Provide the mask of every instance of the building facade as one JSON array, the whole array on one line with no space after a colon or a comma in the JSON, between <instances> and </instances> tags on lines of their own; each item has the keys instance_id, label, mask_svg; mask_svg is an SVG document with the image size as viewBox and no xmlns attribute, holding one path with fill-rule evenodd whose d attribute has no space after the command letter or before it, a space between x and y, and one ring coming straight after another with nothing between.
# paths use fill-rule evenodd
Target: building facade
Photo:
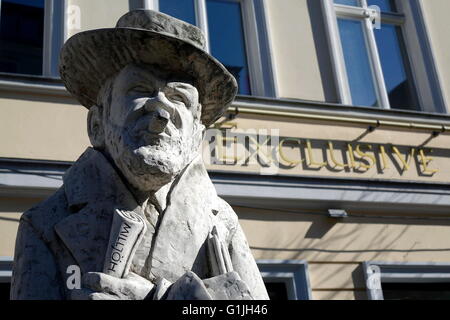
<instances>
[{"instance_id":1,"label":"building facade","mask_svg":"<svg viewBox=\"0 0 450 320\"><path fill-rule=\"evenodd\" d=\"M239 94L226 116L208 129L203 156L219 195L229 202L237 213L268 288L274 299L450 299L450 110L450 28L446 16L450 3L445 0L90 0L0 0L0 295L7 300L16 233L21 213L52 194L62 183L62 175L89 145L86 129L86 110L66 91L58 76L58 53L63 43L72 35L89 29L114 27L119 17L131 9L144 8L159 10L199 26L208 38L208 50L234 74L239 84Z\"/></svg>"}]
</instances>

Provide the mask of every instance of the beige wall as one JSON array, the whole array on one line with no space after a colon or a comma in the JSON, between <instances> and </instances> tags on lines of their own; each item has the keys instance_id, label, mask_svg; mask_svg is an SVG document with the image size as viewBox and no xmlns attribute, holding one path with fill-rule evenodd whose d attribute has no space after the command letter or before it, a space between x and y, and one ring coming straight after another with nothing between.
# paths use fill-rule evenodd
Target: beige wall
<instances>
[{"instance_id":1,"label":"beige wall","mask_svg":"<svg viewBox=\"0 0 450 320\"><path fill-rule=\"evenodd\" d=\"M280 97L332 102L337 102L329 53L320 5L320 1L314 0L267 0L267 11L270 36L276 73L276 80ZM447 15L450 8L450 2L446 0L421 0L426 24L428 30L446 104L450 106L450 41L448 37L450 30ZM431 101L425 90L423 94L426 101ZM434 110L428 106L423 106L427 110ZM416 71L420 74L421 68Z\"/></svg>"},{"instance_id":2,"label":"beige wall","mask_svg":"<svg viewBox=\"0 0 450 320\"><path fill-rule=\"evenodd\" d=\"M450 262L449 222L420 220L382 219L373 216L359 219L351 218L340 221L332 220L313 212L287 213L236 208L256 259L302 259L309 263L310 278L314 299L366 299L364 278L361 263L365 261L410 262ZM35 95L1 91L0 99L0 157L75 161L89 144L86 132L86 110L69 98ZM317 16L319 11L317 0L267 0L269 23L278 85L281 97L307 99L322 101L334 101L331 71L327 61L326 42ZM352 140L361 135L367 128L362 126L349 126L303 121L301 127L299 120L240 116L238 122L241 127L268 129L279 128L282 135L309 138ZM450 7L448 0L422 1L438 67L448 103L450 96L450 29L446 15ZM102 27L113 27L117 19L128 10L128 0L114 0L114 6L110 5L111 0L71 0L70 4L79 5L81 9L81 29L85 30ZM43 199L9 198L0 198L0 256L12 257L19 217L22 213ZM400 130L379 130L362 138L363 142L381 142L408 145L419 145L430 137L429 133ZM429 143L430 147L448 149L450 136L443 135ZM436 179L442 176L442 181L450 181L450 171L444 170ZM448 168L448 162L441 162L444 169ZM418 177L403 175L404 180ZM321 175L333 175L322 170ZM71 35L80 30L70 30Z\"/></svg>"},{"instance_id":3,"label":"beige wall","mask_svg":"<svg viewBox=\"0 0 450 320\"><path fill-rule=\"evenodd\" d=\"M251 209L235 208L240 216L240 220L256 259L297 259L306 260L309 265L309 274L314 299L366 299L364 276L361 263L365 261L410 262L450 262L450 246L449 233L450 221L433 221L378 218L371 216L364 218L350 218L340 221L328 218L313 212L301 213L285 213ZM349 214L358 214L349 210Z\"/></svg>"},{"instance_id":4,"label":"beige wall","mask_svg":"<svg viewBox=\"0 0 450 320\"><path fill-rule=\"evenodd\" d=\"M267 11L269 30L269 36L272 43L273 56L276 73L276 80L280 97L332 102L336 100L332 84L333 80L327 50L320 9L320 2L316 0L285 0L281 1L275 0L268 0L267 5Z\"/></svg>"},{"instance_id":5,"label":"beige wall","mask_svg":"<svg viewBox=\"0 0 450 320\"><path fill-rule=\"evenodd\" d=\"M450 10L450 2L447 0L420 0L423 8L423 12L432 46L436 65L440 78L444 96L448 109L450 105L450 40L449 36L450 32L450 25L448 22L448 13Z\"/></svg>"},{"instance_id":6,"label":"beige wall","mask_svg":"<svg viewBox=\"0 0 450 320\"><path fill-rule=\"evenodd\" d=\"M448 236L450 221L433 221L378 218L369 214L367 218L350 218L339 221L331 219L310 211L302 213L288 213L242 208L235 208L254 255L255 259L296 260L307 260L309 267L309 275L314 299L366 299L366 288L361 263L365 261L410 262L450 262L450 241ZM21 212L25 211L43 199L0 198L0 256L12 257L18 223ZM358 213L349 211L350 215Z\"/></svg>"},{"instance_id":7,"label":"beige wall","mask_svg":"<svg viewBox=\"0 0 450 320\"><path fill-rule=\"evenodd\" d=\"M74 103L72 99L66 98L47 97L34 95L0 92L0 138L0 157L70 161L75 161L89 144L86 130L86 109Z\"/></svg>"},{"instance_id":8,"label":"beige wall","mask_svg":"<svg viewBox=\"0 0 450 320\"><path fill-rule=\"evenodd\" d=\"M71 19L68 25L68 35L69 37L79 32L94 29L115 27L117 20L130 9L129 0L69 0L69 6L73 6L70 15ZM80 18L79 25L77 20L77 15L73 13L77 10L76 7L78 7L81 13L79 17Z\"/></svg>"},{"instance_id":9,"label":"beige wall","mask_svg":"<svg viewBox=\"0 0 450 320\"><path fill-rule=\"evenodd\" d=\"M332 69L321 8L320 1L314 0L267 0L267 6L268 30L272 48L274 67L276 71L276 80L280 98L294 98L319 101L337 102ZM442 83L443 92L446 102L450 105L450 42L447 36L450 30L446 15L449 8L448 0L441 0L425 1L421 0L438 70ZM75 23L69 23L68 37L78 32L98 28L114 27L117 19L130 9L130 0L114 0L114 5L110 5L110 0L70 0L70 5L79 7L81 13L79 26Z\"/></svg>"}]
</instances>

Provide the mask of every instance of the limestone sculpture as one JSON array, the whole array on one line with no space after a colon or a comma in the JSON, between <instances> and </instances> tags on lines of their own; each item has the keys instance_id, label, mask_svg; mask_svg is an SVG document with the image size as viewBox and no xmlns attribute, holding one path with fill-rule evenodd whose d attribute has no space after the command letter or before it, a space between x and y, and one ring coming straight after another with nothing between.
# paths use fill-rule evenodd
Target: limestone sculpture
<instances>
[{"instance_id":1,"label":"limestone sculpture","mask_svg":"<svg viewBox=\"0 0 450 320\"><path fill-rule=\"evenodd\" d=\"M121 17L115 28L95 30L80 33L69 39L62 49L60 72L67 89L88 109L88 133L92 144L65 174L62 187L50 198L23 214L17 236L11 295L12 299L266 299L268 295L235 213L227 203L218 197L202 161L200 149L205 128L217 120L233 100L237 90L236 81L224 66L206 52L204 36L198 28L164 14L148 10L134 10ZM73 280L73 267L80 269L80 287L68 286Z\"/></svg>"}]
</instances>

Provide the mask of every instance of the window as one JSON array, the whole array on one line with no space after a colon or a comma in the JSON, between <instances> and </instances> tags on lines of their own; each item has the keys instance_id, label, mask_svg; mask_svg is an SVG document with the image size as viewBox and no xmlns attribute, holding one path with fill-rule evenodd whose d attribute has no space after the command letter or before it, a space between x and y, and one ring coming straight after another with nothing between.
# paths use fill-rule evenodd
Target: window
<instances>
[{"instance_id":1,"label":"window","mask_svg":"<svg viewBox=\"0 0 450 320\"><path fill-rule=\"evenodd\" d=\"M57 65L57 59L63 40L63 20L64 6L63 1L47 0L0 0L0 72L6 73L21 74L44 76L58 76ZM57 28L58 24L61 28Z\"/></svg>"},{"instance_id":2,"label":"window","mask_svg":"<svg viewBox=\"0 0 450 320\"><path fill-rule=\"evenodd\" d=\"M420 48L421 35L426 37L425 31L413 15L418 9L414 4L415 0L402 1L390 0L322 0L326 21L339 98L343 104L392 109L435 111L443 112L445 108L442 99L439 95L440 86L436 77L427 82L423 76L426 72L428 66L433 63L431 52L426 52L426 47L422 46L424 58L420 58L417 53L411 52L416 48ZM428 106L433 103L437 108Z\"/></svg>"},{"instance_id":3,"label":"window","mask_svg":"<svg viewBox=\"0 0 450 320\"><path fill-rule=\"evenodd\" d=\"M0 72L18 73L42 75L43 50L44 11L44 0L27 1L13 0L3 0L1 4L1 9L0 50Z\"/></svg>"},{"instance_id":4,"label":"window","mask_svg":"<svg viewBox=\"0 0 450 320\"><path fill-rule=\"evenodd\" d=\"M161 0L157 1L153 0L149 7L160 11L195 25L202 29L207 38L207 50L215 57L224 64L227 69L235 76L239 86L239 95L276 96L271 74L271 65L268 61L268 40L264 37L265 33L257 30L265 28L264 3L260 0Z\"/></svg>"},{"instance_id":5,"label":"window","mask_svg":"<svg viewBox=\"0 0 450 320\"><path fill-rule=\"evenodd\" d=\"M308 269L307 263L303 261L293 260L258 260L257 263L270 298L272 300L311 300L311 290L309 282Z\"/></svg>"},{"instance_id":6,"label":"window","mask_svg":"<svg viewBox=\"0 0 450 320\"><path fill-rule=\"evenodd\" d=\"M0 257L0 301L9 300L10 285L12 274L12 263L13 259L11 258L6 258Z\"/></svg>"},{"instance_id":7,"label":"window","mask_svg":"<svg viewBox=\"0 0 450 320\"><path fill-rule=\"evenodd\" d=\"M450 264L436 263L394 263L372 262L367 262L363 264L367 286L367 290L369 299L374 300L450 300Z\"/></svg>"}]
</instances>

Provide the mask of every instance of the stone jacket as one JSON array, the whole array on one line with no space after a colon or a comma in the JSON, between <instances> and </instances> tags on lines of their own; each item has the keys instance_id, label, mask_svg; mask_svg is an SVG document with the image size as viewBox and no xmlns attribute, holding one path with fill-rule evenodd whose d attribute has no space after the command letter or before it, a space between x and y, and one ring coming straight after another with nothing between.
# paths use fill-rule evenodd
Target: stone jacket
<instances>
[{"instance_id":1,"label":"stone jacket","mask_svg":"<svg viewBox=\"0 0 450 320\"><path fill-rule=\"evenodd\" d=\"M23 214L20 222L16 244L11 293L11 299L70 299L70 292L66 284L68 279L73 273L68 271L69 266L78 265L82 272L102 272L114 210L119 209L133 211L141 215L145 214L108 160L99 151L89 148L66 173L63 179L63 186L51 197ZM267 292L236 215L230 206L218 196L200 157L190 164L172 185L167 204L156 230L147 224L149 236L142 243L133 260L130 270L152 281L161 276L173 283L188 271L193 271L202 279L210 277L206 245L206 240L214 225L229 251L234 269L249 288L255 299L268 299Z\"/></svg>"}]
</instances>

